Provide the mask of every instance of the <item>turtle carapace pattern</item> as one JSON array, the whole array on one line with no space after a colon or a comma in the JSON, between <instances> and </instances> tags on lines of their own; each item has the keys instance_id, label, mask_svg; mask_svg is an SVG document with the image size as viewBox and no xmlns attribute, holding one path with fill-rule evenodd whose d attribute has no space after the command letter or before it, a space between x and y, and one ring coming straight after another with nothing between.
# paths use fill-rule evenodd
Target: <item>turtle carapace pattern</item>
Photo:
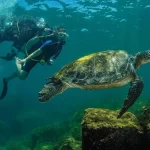
<instances>
[{"instance_id":1,"label":"turtle carapace pattern","mask_svg":"<svg viewBox=\"0 0 150 150\"><path fill-rule=\"evenodd\" d=\"M61 69L54 75L48 79L48 82L47 82L39 93L39 101L44 102L48 101L48 100L57 95L63 92L69 88L78 88L88 90L96 90L108 88L113 88L120 87L129 83L130 83L128 94L124 101L124 104L117 117L120 118L137 99L140 95L143 89L144 85L143 81L140 77L136 72L137 69L143 64L150 62L150 50L142 51L144 52L138 52L135 56L129 55L126 51L122 50L107 50L101 52L93 53L89 55L82 57L66 65Z\"/></svg>"}]
</instances>

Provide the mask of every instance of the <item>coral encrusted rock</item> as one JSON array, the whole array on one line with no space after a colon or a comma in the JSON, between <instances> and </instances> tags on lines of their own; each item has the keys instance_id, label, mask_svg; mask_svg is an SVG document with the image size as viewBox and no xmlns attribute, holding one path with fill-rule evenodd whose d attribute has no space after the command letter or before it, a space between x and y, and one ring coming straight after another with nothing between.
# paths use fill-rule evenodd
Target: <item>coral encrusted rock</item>
<instances>
[{"instance_id":1,"label":"coral encrusted rock","mask_svg":"<svg viewBox=\"0 0 150 150\"><path fill-rule=\"evenodd\" d=\"M82 150L118 150L135 149L139 149L141 145L141 140L143 136L143 131L140 126L137 119L136 119L135 115L129 112L126 112L121 118L117 119L117 117L118 111L114 111L106 109L100 109L90 108L85 110L85 113L82 122Z\"/></svg>"}]
</instances>

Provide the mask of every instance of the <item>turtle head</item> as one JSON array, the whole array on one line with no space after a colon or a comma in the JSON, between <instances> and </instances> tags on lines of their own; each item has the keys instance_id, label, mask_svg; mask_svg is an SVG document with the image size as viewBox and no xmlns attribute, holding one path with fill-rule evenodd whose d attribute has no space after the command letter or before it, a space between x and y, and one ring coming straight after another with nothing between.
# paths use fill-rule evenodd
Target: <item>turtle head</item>
<instances>
[{"instance_id":1,"label":"turtle head","mask_svg":"<svg viewBox=\"0 0 150 150\"><path fill-rule=\"evenodd\" d=\"M49 82L45 84L41 91L40 90L38 98L40 102L45 102L49 100L53 97L63 92L65 90L64 86L65 87L63 83L62 84L61 80L57 79L53 77L48 79L49 81Z\"/></svg>"},{"instance_id":2,"label":"turtle head","mask_svg":"<svg viewBox=\"0 0 150 150\"><path fill-rule=\"evenodd\" d=\"M137 53L135 59L136 57L135 62L135 67L138 68L143 64L145 64L150 62L150 50L145 50L147 51Z\"/></svg>"}]
</instances>

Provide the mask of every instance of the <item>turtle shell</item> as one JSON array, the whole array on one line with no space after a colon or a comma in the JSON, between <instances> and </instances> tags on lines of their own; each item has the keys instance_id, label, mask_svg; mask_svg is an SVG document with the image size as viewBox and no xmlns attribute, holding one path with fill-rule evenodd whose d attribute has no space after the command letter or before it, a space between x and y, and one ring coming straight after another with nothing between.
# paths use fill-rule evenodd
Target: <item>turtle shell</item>
<instances>
[{"instance_id":1,"label":"turtle shell","mask_svg":"<svg viewBox=\"0 0 150 150\"><path fill-rule=\"evenodd\" d=\"M80 58L68 64L61 69L61 70L54 76L70 86L71 87L80 87L78 86L85 88L89 86L89 89L93 89L98 88L105 88L101 85L106 85L114 87L113 84L118 83L120 84L115 86L120 86L121 82L126 82L121 84L123 85L127 83L127 82L131 81L134 68L133 67L130 57L128 53L122 50L106 50L108 51L104 51L91 54Z\"/></svg>"}]
</instances>

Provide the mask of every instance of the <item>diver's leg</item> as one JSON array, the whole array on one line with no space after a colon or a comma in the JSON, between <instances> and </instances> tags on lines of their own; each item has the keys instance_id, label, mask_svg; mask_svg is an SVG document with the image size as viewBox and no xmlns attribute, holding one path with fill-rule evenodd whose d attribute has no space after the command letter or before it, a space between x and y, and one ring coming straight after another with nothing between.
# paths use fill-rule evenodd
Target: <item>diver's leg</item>
<instances>
[{"instance_id":1,"label":"diver's leg","mask_svg":"<svg viewBox=\"0 0 150 150\"><path fill-rule=\"evenodd\" d=\"M8 82L18 76L18 71L17 71L13 73L8 77L7 78L3 78L3 88L0 96L0 100L4 98L6 96L8 88L7 85L8 87Z\"/></svg>"},{"instance_id":2,"label":"diver's leg","mask_svg":"<svg viewBox=\"0 0 150 150\"><path fill-rule=\"evenodd\" d=\"M13 79L17 77L19 77L19 79L23 80L28 76L28 72L27 72L23 70L22 69L22 63L21 65L18 58L16 58L16 63L17 71L11 74L9 77L3 79L8 83L8 81Z\"/></svg>"},{"instance_id":3,"label":"diver's leg","mask_svg":"<svg viewBox=\"0 0 150 150\"><path fill-rule=\"evenodd\" d=\"M22 64L20 63L20 59L16 58L16 65L18 72L18 74L21 74L22 70Z\"/></svg>"},{"instance_id":4,"label":"diver's leg","mask_svg":"<svg viewBox=\"0 0 150 150\"><path fill-rule=\"evenodd\" d=\"M18 76L20 80L25 80L27 77L29 73L23 70L19 73L19 75Z\"/></svg>"},{"instance_id":5,"label":"diver's leg","mask_svg":"<svg viewBox=\"0 0 150 150\"><path fill-rule=\"evenodd\" d=\"M19 77L19 79L23 80L27 77L29 73L23 70L19 72L17 71L13 73L8 77L4 78L3 81L4 79L6 83L7 81L7 83L11 80L17 77Z\"/></svg>"},{"instance_id":6,"label":"diver's leg","mask_svg":"<svg viewBox=\"0 0 150 150\"><path fill-rule=\"evenodd\" d=\"M20 73L17 71L12 74L8 77L7 78L3 78L3 88L0 96L0 100L4 98L6 96L8 88L7 85L8 87L8 82L13 79L17 77L19 77L19 79L23 80L28 76L28 72L26 72L22 70Z\"/></svg>"},{"instance_id":7,"label":"diver's leg","mask_svg":"<svg viewBox=\"0 0 150 150\"><path fill-rule=\"evenodd\" d=\"M132 106L133 104L137 99L140 95L143 89L144 85L143 81L141 80L139 76L135 76L137 77L130 83L130 87L128 93L128 95L124 102L124 104L122 108L119 113L118 117L116 118L120 118L128 109L128 108Z\"/></svg>"},{"instance_id":8,"label":"diver's leg","mask_svg":"<svg viewBox=\"0 0 150 150\"><path fill-rule=\"evenodd\" d=\"M22 65L17 62L16 61L17 71L13 73L8 77L7 78L3 78L3 88L0 96L0 100L4 98L6 96L8 87L7 86L9 81L17 77L19 77L19 79L23 80L27 77L29 73L23 70L21 70L22 66Z\"/></svg>"},{"instance_id":9,"label":"diver's leg","mask_svg":"<svg viewBox=\"0 0 150 150\"><path fill-rule=\"evenodd\" d=\"M16 58L16 64L18 72L18 75L19 79L24 80L28 75L30 73L21 68L24 68L20 62L19 63L20 59ZM27 64L23 65L26 66L26 65ZM25 68L26 68L26 67L25 66Z\"/></svg>"}]
</instances>

